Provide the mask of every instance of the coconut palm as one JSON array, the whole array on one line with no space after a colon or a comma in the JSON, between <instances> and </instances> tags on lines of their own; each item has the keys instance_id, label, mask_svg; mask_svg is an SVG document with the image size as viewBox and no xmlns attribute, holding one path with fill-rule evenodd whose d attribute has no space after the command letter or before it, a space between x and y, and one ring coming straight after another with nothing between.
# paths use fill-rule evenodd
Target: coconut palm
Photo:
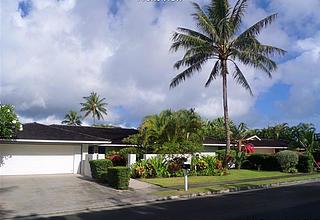
<instances>
[{"instance_id":1,"label":"coconut palm","mask_svg":"<svg viewBox=\"0 0 320 220\"><path fill-rule=\"evenodd\" d=\"M103 102L105 101L105 98L100 99L100 96L95 92L91 92L90 96L84 97L82 98L86 101L82 103L80 103L82 107L80 111L84 112L84 118L85 118L90 114L92 114L93 119L93 123L95 126L96 118L99 119L97 120L104 119L103 116L103 115L107 115L107 108L106 110L107 103Z\"/></svg>"},{"instance_id":2,"label":"coconut palm","mask_svg":"<svg viewBox=\"0 0 320 220\"><path fill-rule=\"evenodd\" d=\"M210 4L202 8L199 4L193 3L196 12L192 15L197 25L197 30L187 29L189 28L178 27L172 38L173 43L170 50L174 52L184 48L185 53L182 59L177 61L173 66L178 70L182 68L186 68L171 81L170 88L175 87L190 77L196 72L200 71L205 63L212 62L212 68L205 86L208 87L212 81L222 76L223 95L224 123L227 137L226 144L226 156L230 151L230 135L227 94L227 80L230 72L231 74L234 80L252 94L252 91L248 82L238 65L240 63L250 66L263 71L270 77L277 67L276 63L269 57L276 54L285 55L285 50L268 45L262 44L257 38L261 30L273 22L276 18L278 14L273 14L259 21L245 30L241 31L242 20L247 7L247 0L238 0L232 9L230 6L228 0L211 0ZM229 64L234 68L230 71Z\"/></svg>"},{"instance_id":3,"label":"coconut palm","mask_svg":"<svg viewBox=\"0 0 320 220\"><path fill-rule=\"evenodd\" d=\"M81 116L79 116L77 112L73 111L69 111L65 116L63 121L61 123L63 124L76 126L80 126L82 124L81 120Z\"/></svg>"}]
</instances>

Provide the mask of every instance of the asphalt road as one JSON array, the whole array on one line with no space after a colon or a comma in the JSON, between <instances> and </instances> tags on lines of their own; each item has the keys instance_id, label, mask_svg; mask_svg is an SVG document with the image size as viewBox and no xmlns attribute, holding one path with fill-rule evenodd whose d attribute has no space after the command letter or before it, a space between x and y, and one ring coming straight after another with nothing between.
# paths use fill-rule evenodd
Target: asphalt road
<instances>
[{"instance_id":1,"label":"asphalt road","mask_svg":"<svg viewBox=\"0 0 320 220\"><path fill-rule=\"evenodd\" d=\"M320 183L309 183L311 184L298 185L258 191L253 191L249 192L212 197L184 200L180 200L155 204L146 206L134 207L78 214L46 218L48 220L70 220L75 219L80 220L89 219L100 220L98 219L137 220L157 220L164 219L203 220L207 219L222 220L228 219L229 220L274 220L278 219L285 220L320 220Z\"/></svg>"}]
</instances>

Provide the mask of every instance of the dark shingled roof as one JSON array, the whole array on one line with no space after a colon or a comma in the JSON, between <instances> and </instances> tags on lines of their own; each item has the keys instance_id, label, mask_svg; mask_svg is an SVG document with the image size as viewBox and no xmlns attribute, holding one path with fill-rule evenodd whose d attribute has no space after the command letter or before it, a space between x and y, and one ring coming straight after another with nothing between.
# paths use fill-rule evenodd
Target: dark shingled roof
<instances>
[{"instance_id":1,"label":"dark shingled roof","mask_svg":"<svg viewBox=\"0 0 320 220\"><path fill-rule=\"evenodd\" d=\"M96 137L91 135L76 132L69 130L62 129L37 123L28 123L23 125L23 130L18 132L17 131L16 139L40 140L55 140L76 141L108 141L107 138Z\"/></svg>"},{"instance_id":2,"label":"dark shingled roof","mask_svg":"<svg viewBox=\"0 0 320 220\"><path fill-rule=\"evenodd\" d=\"M251 143L252 144L256 147L288 147L289 143L289 141L283 140L264 139L261 139L261 141L257 140L248 140L247 143Z\"/></svg>"},{"instance_id":3,"label":"dark shingled roof","mask_svg":"<svg viewBox=\"0 0 320 220\"><path fill-rule=\"evenodd\" d=\"M226 141L224 141L218 140L213 137L205 137L204 140L203 144L218 144L225 145L226 143ZM235 144L235 142L231 142L231 144Z\"/></svg>"},{"instance_id":4,"label":"dark shingled roof","mask_svg":"<svg viewBox=\"0 0 320 220\"><path fill-rule=\"evenodd\" d=\"M117 127L111 128L91 127L83 126L77 126L57 125L51 125L50 127L61 129L74 132L76 133L89 135L100 138L112 140L112 144L123 144L122 140L130 135L138 133L138 130L134 129L122 128Z\"/></svg>"}]
</instances>

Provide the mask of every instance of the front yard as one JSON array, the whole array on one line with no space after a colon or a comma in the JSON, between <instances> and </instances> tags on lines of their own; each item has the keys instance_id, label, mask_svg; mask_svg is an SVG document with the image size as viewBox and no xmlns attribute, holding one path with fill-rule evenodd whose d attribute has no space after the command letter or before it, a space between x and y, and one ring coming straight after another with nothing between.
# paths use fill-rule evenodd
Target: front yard
<instances>
[{"instance_id":1,"label":"front yard","mask_svg":"<svg viewBox=\"0 0 320 220\"><path fill-rule=\"evenodd\" d=\"M320 173L306 174L292 174L275 171L265 171L243 170L230 170L229 175L223 176L192 176L188 177L189 187L188 193L183 190L184 178L182 177L164 178L142 179L141 180L148 183L160 186L164 189L155 193L159 196L179 195L204 192L221 190L239 187L252 186L252 187L256 186L272 184L279 183L313 179L320 179Z\"/></svg>"}]
</instances>

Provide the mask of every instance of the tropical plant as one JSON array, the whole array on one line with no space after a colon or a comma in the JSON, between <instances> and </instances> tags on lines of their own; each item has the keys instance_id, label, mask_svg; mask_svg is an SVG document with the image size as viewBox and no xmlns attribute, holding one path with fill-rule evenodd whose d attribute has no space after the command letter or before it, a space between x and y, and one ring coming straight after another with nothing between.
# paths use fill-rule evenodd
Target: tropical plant
<instances>
[{"instance_id":1,"label":"tropical plant","mask_svg":"<svg viewBox=\"0 0 320 220\"><path fill-rule=\"evenodd\" d=\"M177 111L165 110L157 115L146 116L139 128L139 133L131 136L123 141L128 143L137 145L139 148L143 148L145 152L170 153L193 153L199 150L202 145L202 137L201 133L202 125L202 121L199 115L192 109L188 110L181 110Z\"/></svg>"},{"instance_id":2,"label":"tropical plant","mask_svg":"<svg viewBox=\"0 0 320 220\"><path fill-rule=\"evenodd\" d=\"M15 138L16 135L19 130L22 130L22 125L19 121L18 117L14 110L14 106L6 104L0 104L0 139L10 139Z\"/></svg>"},{"instance_id":3,"label":"tropical plant","mask_svg":"<svg viewBox=\"0 0 320 220\"><path fill-rule=\"evenodd\" d=\"M83 112L84 112L84 118L85 118L90 114L92 114L93 119L93 123L95 126L96 122L96 117L98 120L103 119L103 115L107 115L107 108L106 110L107 103L105 103L105 98L100 99L100 96L95 92L90 92L92 93L88 96L82 98L86 101L82 103L80 103L82 107L80 111Z\"/></svg>"},{"instance_id":4,"label":"tropical plant","mask_svg":"<svg viewBox=\"0 0 320 220\"><path fill-rule=\"evenodd\" d=\"M63 121L60 123L74 126L80 126L82 124L81 120L81 116L79 116L77 112L73 111L69 111L65 116Z\"/></svg>"},{"instance_id":5,"label":"tropical plant","mask_svg":"<svg viewBox=\"0 0 320 220\"><path fill-rule=\"evenodd\" d=\"M249 84L237 63L239 62L263 71L270 77L277 67L276 63L269 57L275 54L284 55L285 51L279 48L262 44L257 38L261 30L273 22L276 18L278 14L273 14L259 21L245 30L241 31L242 20L247 7L247 0L238 0L233 8L229 4L228 0L211 0L211 3L203 8L198 3L193 3L196 12L192 15L197 24L198 30L194 30L181 27L173 34L171 50L175 52L182 48L186 51L182 59L176 62L174 67L178 70L185 66L187 68L175 77L170 84L171 88L175 87L190 77L196 72L201 70L204 64L211 60L215 60L213 67L205 86L208 87L213 80L220 76L222 76L223 96L224 121L226 133L226 159L230 151L230 135L227 93L227 79L230 71L227 65L232 64L234 67L232 71L234 80L252 94L252 91ZM224 165L226 166L227 162L225 158Z\"/></svg>"}]
</instances>

